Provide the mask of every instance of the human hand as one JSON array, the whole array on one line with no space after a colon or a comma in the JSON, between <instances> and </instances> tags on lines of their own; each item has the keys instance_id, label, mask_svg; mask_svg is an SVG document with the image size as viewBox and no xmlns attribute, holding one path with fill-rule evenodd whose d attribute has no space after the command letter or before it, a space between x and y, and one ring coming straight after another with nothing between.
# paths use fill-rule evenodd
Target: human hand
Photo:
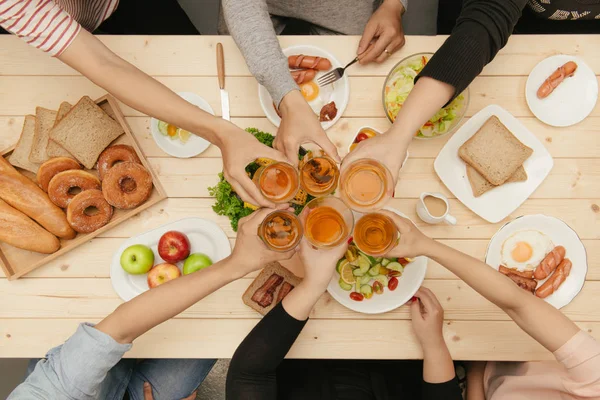
<instances>
[{"instance_id":1,"label":"human hand","mask_svg":"<svg viewBox=\"0 0 600 400\"><path fill-rule=\"evenodd\" d=\"M238 227L238 234L236 239L236 243L231 256L237 262L233 264L239 265L239 269L243 276L250 272L260 269L270 262L286 260L291 258L295 254L295 250L291 250L287 252L279 252L273 251L267 248L258 235L258 228L267 215L275 210L263 208L244 218L240 219Z\"/></svg>"},{"instance_id":2,"label":"human hand","mask_svg":"<svg viewBox=\"0 0 600 400\"><path fill-rule=\"evenodd\" d=\"M408 146L411 140L403 137L398 137L390 135L386 133L361 141L354 150L346 155L341 166L342 171L346 168L353 162L357 160L366 158L376 160L388 168L392 176L394 184L397 183L399 172L406 157Z\"/></svg>"},{"instance_id":3,"label":"human hand","mask_svg":"<svg viewBox=\"0 0 600 400\"><path fill-rule=\"evenodd\" d=\"M246 166L260 157L268 158L273 160L287 162L287 160L282 153L261 143L251 134L242 130L231 123L226 123L225 128L226 132L222 135L225 139L220 147L223 157L223 173L225 178L231 185L233 189L243 200L255 205L266 207L277 207L274 203L266 199L245 171Z\"/></svg>"},{"instance_id":4,"label":"human hand","mask_svg":"<svg viewBox=\"0 0 600 400\"><path fill-rule=\"evenodd\" d=\"M435 294L427 288L421 287L416 293L411 303L410 308L413 328L418 339L422 347L424 352L432 351L441 347L446 347L442 332L444 317L444 311Z\"/></svg>"},{"instance_id":5,"label":"human hand","mask_svg":"<svg viewBox=\"0 0 600 400\"><path fill-rule=\"evenodd\" d=\"M385 257L402 258L413 258L425 254L426 250L430 245L432 239L423 234L411 221L396 214L396 213L385 210L378 211L387 216L393 220L399 230L400 238L399 242Z\"/></svg>"},{"instance_id":6,"label":"human hand","mask_svg":"<svg viewBox=\"0 0 600 400\"><path fill-rule=\"evenodd\" d=\"M347 241L334 248L328 249L315 249L305 238L301 243L299 249L301 259L304 267L305 276L304 281L309 282L310 286L321 289L325 291L330 281L337 262L344 254L348 246Z\"/></svg>"},{"instance_id":7,"label":"human hand","mask_svg":"<svg viewBox=\"0 0 600 400\"><path fill-rule=\"evenodd\" d=\"M399 0L384 0L380 7L374 12L365 27L357 52L360 57L359 63L363 64L367 64L374 61L381 63L387 60L391 54L403 46L405 42L405 39L401 20L404 8ZM372 42L374 42L374 46L368 47Z\"/></svg>"},{"instance_id":8,"label":"human hand","mask_svg":"<svg viewBox=\"0 0 600 400\"><path fill-rule=\"evenodd\" d=\"M144 382L143 388L144 400L154 400L153 394L152 393L152 389L151 385L147 382ZM192 400L196 399L197 395L197 391L194 391L191 395L181 400Z\"/></svg>"},{"instance_id":9,"label":"human hand","mask_svg":"<svg viewBox=\"0 0 600 400\"><path fill-rule=\"evenodd\" d=\"M319 146L331 157L337 162L341 162L336 146L330 141L322 127L320 121L299 91L293 90L284 96L279 107L282 116L280 125L275 139L273 144L274 148L282 152L287 158L290 163L297 167L299 161L298 154L300 146L307 142L313 142Z\"/></svg>"}]
</instances>

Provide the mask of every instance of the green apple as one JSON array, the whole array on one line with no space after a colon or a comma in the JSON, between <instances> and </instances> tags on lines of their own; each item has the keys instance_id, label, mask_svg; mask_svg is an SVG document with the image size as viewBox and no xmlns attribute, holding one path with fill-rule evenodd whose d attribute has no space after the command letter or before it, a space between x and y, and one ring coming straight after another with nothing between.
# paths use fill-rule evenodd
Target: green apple
<instances>
[{"instance_id":1,"label":"green apple","mask_svg":"<svg viewBox=\"0 0 600 400\"><path fill-rule=\"evenodd\" d=\"M183 274L185 275L190 274L197 271L207 267L213 264L212 260L206 255L202 253L192 253L185 261L183 267Z\"/></svg>"},{"instance_id":2,"label":"green apple","mask_svg":"<svg viewBox=\"0 0 600 400\"><path fill-rule=\"evenodd\" d=\"M140 244L136 244L125 249L121 256L120 261L121 266L127 273L137 275L147 273L152 267L154 263L154 253L149 247Z\"/></svg>"}]
</instances>

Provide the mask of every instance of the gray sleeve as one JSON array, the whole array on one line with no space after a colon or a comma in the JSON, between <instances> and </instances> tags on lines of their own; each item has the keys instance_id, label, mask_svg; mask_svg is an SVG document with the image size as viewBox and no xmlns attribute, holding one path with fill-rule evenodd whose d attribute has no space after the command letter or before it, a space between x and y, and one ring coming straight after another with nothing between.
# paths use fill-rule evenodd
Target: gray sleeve
<instances>
[{"instance_id":1,"label":"gray sleeve","mask_svg":"<svg viewBox=\"0 0 600 400\"><path fill-rule=\"evenodd\" d=\"M406 12L408 8L408 4L409 0L399 0L403 6L405 11Z\"/></svg>"},{"instance_id":2,"label":"gray sleeve","mask_svg":"<svg viewBox=\"0 0 600 400\"><path fill-rule=\"evenodd\" d=\"M224 16L229 31L243 55L250 71L261 85L267 89L277 106L283 98L290 90L299 89L289 72L287 58L283 53L280 46L269 15L266 0L223 0L222 4Z\"/></svg>"},{"instance_id":3,"label":"gray sleeve","mask_svg":"<svg viewBox=\"0 0 600 400\"><path fill-rule=\"evenodd\" d=\"M111 337L87 324L81 324L74 335L69 338L63 345L49 351L45 359L40 360L33 371L21 385L9 396L9 400L74 398L84 400L90 400L98 398L100 388L110 369L114 367L131 347L131 344L119 344Z\"/></svg>"}]
</instances>

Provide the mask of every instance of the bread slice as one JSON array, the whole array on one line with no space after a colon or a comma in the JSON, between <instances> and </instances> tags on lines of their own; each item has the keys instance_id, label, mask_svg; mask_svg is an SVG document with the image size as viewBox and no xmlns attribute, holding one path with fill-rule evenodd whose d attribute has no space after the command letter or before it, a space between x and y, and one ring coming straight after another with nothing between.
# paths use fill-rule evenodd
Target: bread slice
<instances>
[{"instance_id":1,"label":"bread slice","mask_svg":"<svg viewBox=\"0 0 600 400\"><path fill-rule=\"evenodd\" d=\"M55 142L51 138L48 142L47 153L50 158L59 157L64 157L75 158L70 153ZM72 106L69 102L62 102L59 107L53 127L57 125L60 120L71 110Z\"/></svg>"},{"instance_id":2,"label":"bread slice","mask_svg":"<svg viewBox=\"0 0 600 400\"><path fill-rule=\"evenodd\" d=\"M48 133L53 127L57 112L41 107L36 107L36 122L33 143L29 159L31 162L38 163L42 163L46 161L50 158L47 153L47 149L49 138Z\"/></svg>"},{"instance_id":3,"label":"bread slice","mask_svg":"<svg viewBox=\"0 0 600 400\"><path fill-rule=\"evenodd\" d=\"M504 126L496 116L491 116L476 133L459 148L459 155L466 163L470 165L488 181L493 185L497 186L505 182L522 165L525 160L531 156L533 150L522 143Z\"/></svg>"},{"instance_id":4,"label":"bread slice","mask_svg":"<svg viewBox=\"0 0 600 400\"><path fill-rule=\"evenodd\" d=\"M243 302L248 306L263 315L266 315L270 310L276 306L280 291L286 283L292 285L295 289L301 281L301 279L293 274L278 262L273 262L266 265L261 272L250 285L243 295L242 298ZM252 297L273 274L277 274L283 278L283 282L279 284L273 295L273 300L271 304L266 307L263 307L252 299Z\"/></svg>"},{"instance_id":5,"label":"bread slice","mask_svg":"<svg viewBox=\"0 0 600 400\"><path fill-rule=\"evenodd\" d=\"M70 153L82 164L88 169L93 169L101 152L114 140L124 133L123 129L120 124L109 116L88 97L84 96L79 101L50 132L50 138Z\"/></svg>"},{"instance_id":6,"label":"bread slice","mask_svg":"<svg viewBox=\"0 0 600 400\"><path fill-rule=\"evenodd\" d=\"M36 173L38 170L41 164L30 162L29 157L33 143L36 121L36 117L32 115L25 116L23 127L20 138L8 160L14 166Z\"/></svg>"},{"instance_id":7,"label":"bread slice","mask_svg":"<svg viewBox=\"0 0 600 400\"><path fill-rule=\"evenodd\" d=\"M493 185L489 182L480 174L473 168L468 164L466 165L467 175L468 179L475 197L479 197L483 194L490 190L499 186ZM513 175L510 176L505 183L526 181L528 178L527 174L523 166L520 166Z\"/></svg>"}]
</instances>

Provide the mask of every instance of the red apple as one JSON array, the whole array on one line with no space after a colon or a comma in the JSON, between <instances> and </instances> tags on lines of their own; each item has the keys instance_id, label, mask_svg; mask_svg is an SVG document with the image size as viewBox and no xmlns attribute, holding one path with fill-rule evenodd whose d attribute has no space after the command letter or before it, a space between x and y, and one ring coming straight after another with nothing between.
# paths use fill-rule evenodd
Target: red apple
<instances>
[{"instance_id":1,"label":"red apple","mask_svg":"<svg viewBox=\"0 0 600 400\"><path fill-rule=\"evenodd\" d=\"M155 266L150 270L148 274L147 281L149 288L151 289L171 280L172 280L181 276L181 272L179 268L175 265L167 263L163 263Z\"/></svg>"},{"instance_id":2,"label":"red apple","mask_svg":"<svg viewBox=\"0 0 600 400\"><path fill-rule=\"evenodd\" d=\"M167 262L174 263L184 260L190 255L190 244L186 235L177 231L169 231L164 234L161 237L158 244L158 252L161 258Z\"/></svg>"}]
</instances>

